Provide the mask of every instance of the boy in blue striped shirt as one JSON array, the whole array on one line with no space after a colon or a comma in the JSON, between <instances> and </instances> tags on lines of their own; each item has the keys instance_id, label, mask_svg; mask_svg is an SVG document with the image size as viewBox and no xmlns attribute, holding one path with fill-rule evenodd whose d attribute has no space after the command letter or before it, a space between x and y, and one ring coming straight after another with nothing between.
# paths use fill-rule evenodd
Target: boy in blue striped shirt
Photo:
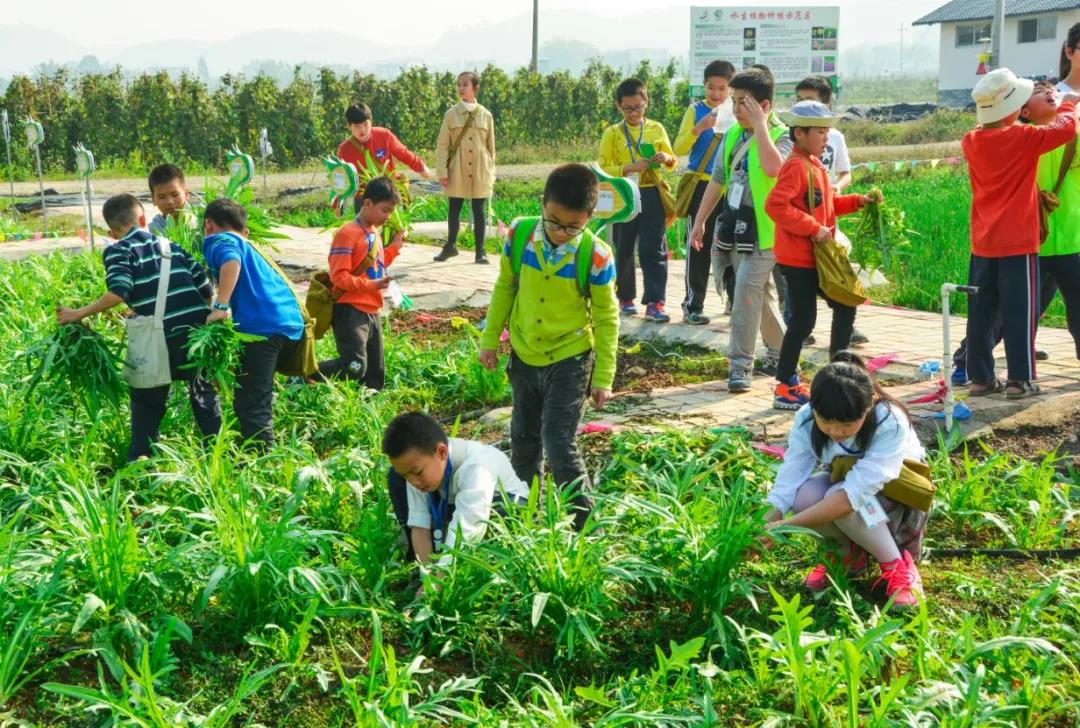
<instances>
[{"instance_id":1,"label":"boy in blue striped shirt","mask_svg":"<svg viewBox=\"0 0 1080 728\"><path fill-rule=\"evenodd\" d=\"M221 423L220 405L212 384L182 368L187 362L186 344L191 327L203 325L210 311L209 306L213 291L205 272L180 246L147 232L145 215L142 205L132 194L120 194L109 198L103 208L103 215L115 242L104 250L107 292L96 301L79 309L57 308L57 319L60 324L73 323L123 304L137 315L153 316L161 267L160 245L170 245L172 253L164 322L172 379L188 381L189 399L195 420L203 436L212 436L219 431ZM153 388L134 388L130 390L132 432L128 460L150 455L152 443L157 441L161 422L165 414L170 385Z\"/></svg>"}]
</instances>

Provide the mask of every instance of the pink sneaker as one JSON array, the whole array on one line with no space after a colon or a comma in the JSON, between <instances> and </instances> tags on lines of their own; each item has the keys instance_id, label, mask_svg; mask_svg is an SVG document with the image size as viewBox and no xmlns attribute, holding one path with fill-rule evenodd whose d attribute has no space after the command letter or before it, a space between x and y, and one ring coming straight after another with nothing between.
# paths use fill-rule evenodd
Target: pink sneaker
<instances>
[{"instance_id":1,"label":"pink sneaker","mask_svg":"<svg viewBox=\"0 0 1080 728\"><path fill-rule=\"evenodd\" d=\"M867 552L857 545L853 543L848 554L842 558L841 562L850 576L857 576L866 570L869 561ZM804 586L812 592L822 592L829 586L828 572L825 564L819 564L810 571L804 581Z\"/></svg>"},{"instance_id":2,"label":"pink sneaker","mask_svg":"<svg viewBox=\"0 0 1080 728\"><path fill-rule=\"evenodd\" d=\"M888 563L881 563L881 576L875 581L874 586L881 582L885 582L887 599L893 599L894 606L899 609L909 609L917 606L923 595L921 576L910 554L905 550L898 560Z\"/></svg>"}]
</instances>

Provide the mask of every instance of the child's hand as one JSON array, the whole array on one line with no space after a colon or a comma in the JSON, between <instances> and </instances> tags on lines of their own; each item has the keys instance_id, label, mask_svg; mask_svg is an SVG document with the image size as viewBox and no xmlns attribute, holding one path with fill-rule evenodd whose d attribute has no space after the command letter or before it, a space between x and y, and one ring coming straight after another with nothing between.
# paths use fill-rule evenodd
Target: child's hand
<instances>
[{"instance_id":1,"label":"child's hand","mask_svg":"<svg viewBox=\"0 0 1080 728\"><path fill-rule=\"evenodd\" d=\"M643 173L649 170L650 161L646 159L642 159L635 162L631 163L623 167L623 174L624 176L635 173Z\"/></svg>"},{"instance_id":2,"label":"child's hand","mask_svg":"<svg viewBox=\"0 0 1080 728\"><path fill-rule=\"evenodd\" d=\"M591 395L594 407L597 409L602 409L607 402L611 399L612 391L609 389L597 388L595 387L591 389Z\"/></svg>"},{"instance_id":3,"label":"child's hand","mask_svg":"<svg viewBox=\"0 0 1080 728\"><path fill-rule=\"evenodd\" d=\"M698 136L716 125L718 109L714 109L699 121L692 131L694 136Z\"/></svg>"},{"instance_id":4,"label":"child's hand","mask_svg":"<svg viewBox=\"0 0 1080 728\"><path fill-rule=\"evenodd\" d=\"M498 364L498 354L496 350L488 349L481 349L478 354L478 359L485 368L489 370L495 370Z\"/></svg>"},{"instance_id":5,"label":"child's hand","mask_svg":"<svg viewBox=\"0 0 1080 728\"><path fill-rule=\"evenodd\" d=\"M421 177L426 180L431 180L434 176L434 172L429 168L425 165L420 173Z\"/></svg>"},{"instance_id":6,"label":"child's hand","mask_svg":"<svg viewBox=\"0 0 1080 728\"><path fill-rule=\"evenodd\" d=\"M230 311L212 310L208 315L205 323L209 324L229 318L230 314Z\"/></svg>"},{"instance_id":7,"label":"child's hand","mask_svg":"<svg viewBox=\"0 0 1080 728\"><path fill-rule=\"evenodd\" d=\"M820 243L829 240L832 236L831 232L828 228L824 227L820 227L819 230L811 237L811 241Z\"/></svg>"},{"instance_id":8,"label":"child's hand","mask_svg":"<svg viewBox=\"0 0 1080 728\"><path fill-rule=\"evenodd\" d=\"M746 95L740 102L746 115L747 119L755 129L764 125L767 120L767 115L759 102L750 95Z\"/></svg>"},{"instance_id":9,"label":"child's hand","mask_svg":"<svg viewBox=\"0 0 1080 728\"><path fill-rule=\"evenodd\" d=\"M399 249L403 246L406 238L406 233L403 229L394 236L389 247L395 247Z\"/></svg>"},{"instance_id":10,"label":"child's hand","mask_svg":"<svg viewBox=\"0 0 1080 728\"><path fill-rule=\"evenodd\" d=\"M56 313L57 321L60 325L64 325L79 322L82 318L82 317L77 310L66 307L56 307Z\"/></svg>"},{"instance_id":11,"label":"child's hand","mask_svg":"<svg viewBox=\"0 0 1080 728\"><path fill-rule=\"evenodd\" d=\"M661 151L652 156L648 161L653 164L667 165L671 163L671 157L665 152Z\"/></svg>"},{"instance_id":12,"label":"child's hand","mask_svg":"<svg viewBox=\"0 0 1080 728\"><path fill-rule=\"evenodd\" d=\"M449 186L449 177L441 177L438 181L441 186L445 189Z\"/></svg>"},{"instance_id":13,"label":"child's hand","mask_svg":"<svg viewBox=\"0 0 1080 728\"><path fill-rule=\"evenodd\" d=\"M1061 103L1070 103L1074 104L1080 103L1080 95L1074 93L1070 93L1065 95L1061 98Z\"/></svg>"},{"instance_id":14,"label":"child's hand","mask_svg":"<svg viewBox=\"0 0 1080 728\"><path fill-rule=\"evenodd\" d=\"M704 220L696 221L690 236L691 246L694 250L699 251L703 249L704 225Z\"/></svg>"},{"instance_id":15,"label":"child's hand","mask_svg":"<svg viewBox=\"0 0 1080 728\"><path fill-rule=\"evenodd\" d=\"M392 277L387 275L373 281L375 290L384 290L389 287L392 281Z\"/></svg>"},{"instance_id":16,"label":"child's hand","mask_svg":"<svg viewBox=\"0 0 1080 728\"><path fill-rule=\"evenodd\" d=\"M882 192L879 190L873 190L870 194L860 196L860 204L863 206L873 203L879 204L883 202L884 198Z\"/></svg>"}]
</instances>

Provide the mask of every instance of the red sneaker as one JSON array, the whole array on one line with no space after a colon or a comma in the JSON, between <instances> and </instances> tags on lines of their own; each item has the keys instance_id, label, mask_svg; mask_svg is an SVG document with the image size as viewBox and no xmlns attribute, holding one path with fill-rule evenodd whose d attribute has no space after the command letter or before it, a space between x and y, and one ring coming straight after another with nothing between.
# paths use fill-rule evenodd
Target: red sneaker
<instances>
[{"instance_id":1,"label":"red sneaker","mask_svg":"<svg viewBox=\"0 0 1080 728\"><path fill-rule=\"evenodd\" d=\"M841 564L846 568L848 576L856 576L865 571L868 566L869 560L867 552L856 544L852 544L849 553L841 559ZM827 565L819 564L810 571L804 581L804 587L813 592L820 592L825 590L829 584Z\"/></svg>"},{"instance_id":2,"label":"red sneaker","mask_svg":"<svg viewBox=\"0 0 1080 728\"><path fill-rule=\"evenodd\" d=\"M886 597L893 600L894 606L899 609L909 609L917 606L919 601L923 596L923 589L920 574L910 554L905 550L897 561L881 564L881 575L874 584L875 588L878 583L884 582L886 589Z\"/></svg>"}]
</instances>

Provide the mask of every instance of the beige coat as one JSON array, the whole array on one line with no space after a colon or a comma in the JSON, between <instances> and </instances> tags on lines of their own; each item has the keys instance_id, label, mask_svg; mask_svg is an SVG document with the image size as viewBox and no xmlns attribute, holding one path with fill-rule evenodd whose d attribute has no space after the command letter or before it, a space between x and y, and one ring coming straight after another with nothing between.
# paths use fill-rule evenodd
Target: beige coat
<instances>
[{"instance_id":1,"label":"beige coat","mask_svg":"<svg viewBox=\"0 0 1080 728\"><path fill-rule=\"evenodd\" d=\"M475 120L468 130L464 132L464 137L453 159L447 164L450 149L455 140L462 135L469 113L462 102L447 110L437 141L437 175L439 179L450 178L446 192L449 197L472 199L491 197L495 176L495 153L493 115L482 105L477 104Z\"/></svg>"}]
</instances>

